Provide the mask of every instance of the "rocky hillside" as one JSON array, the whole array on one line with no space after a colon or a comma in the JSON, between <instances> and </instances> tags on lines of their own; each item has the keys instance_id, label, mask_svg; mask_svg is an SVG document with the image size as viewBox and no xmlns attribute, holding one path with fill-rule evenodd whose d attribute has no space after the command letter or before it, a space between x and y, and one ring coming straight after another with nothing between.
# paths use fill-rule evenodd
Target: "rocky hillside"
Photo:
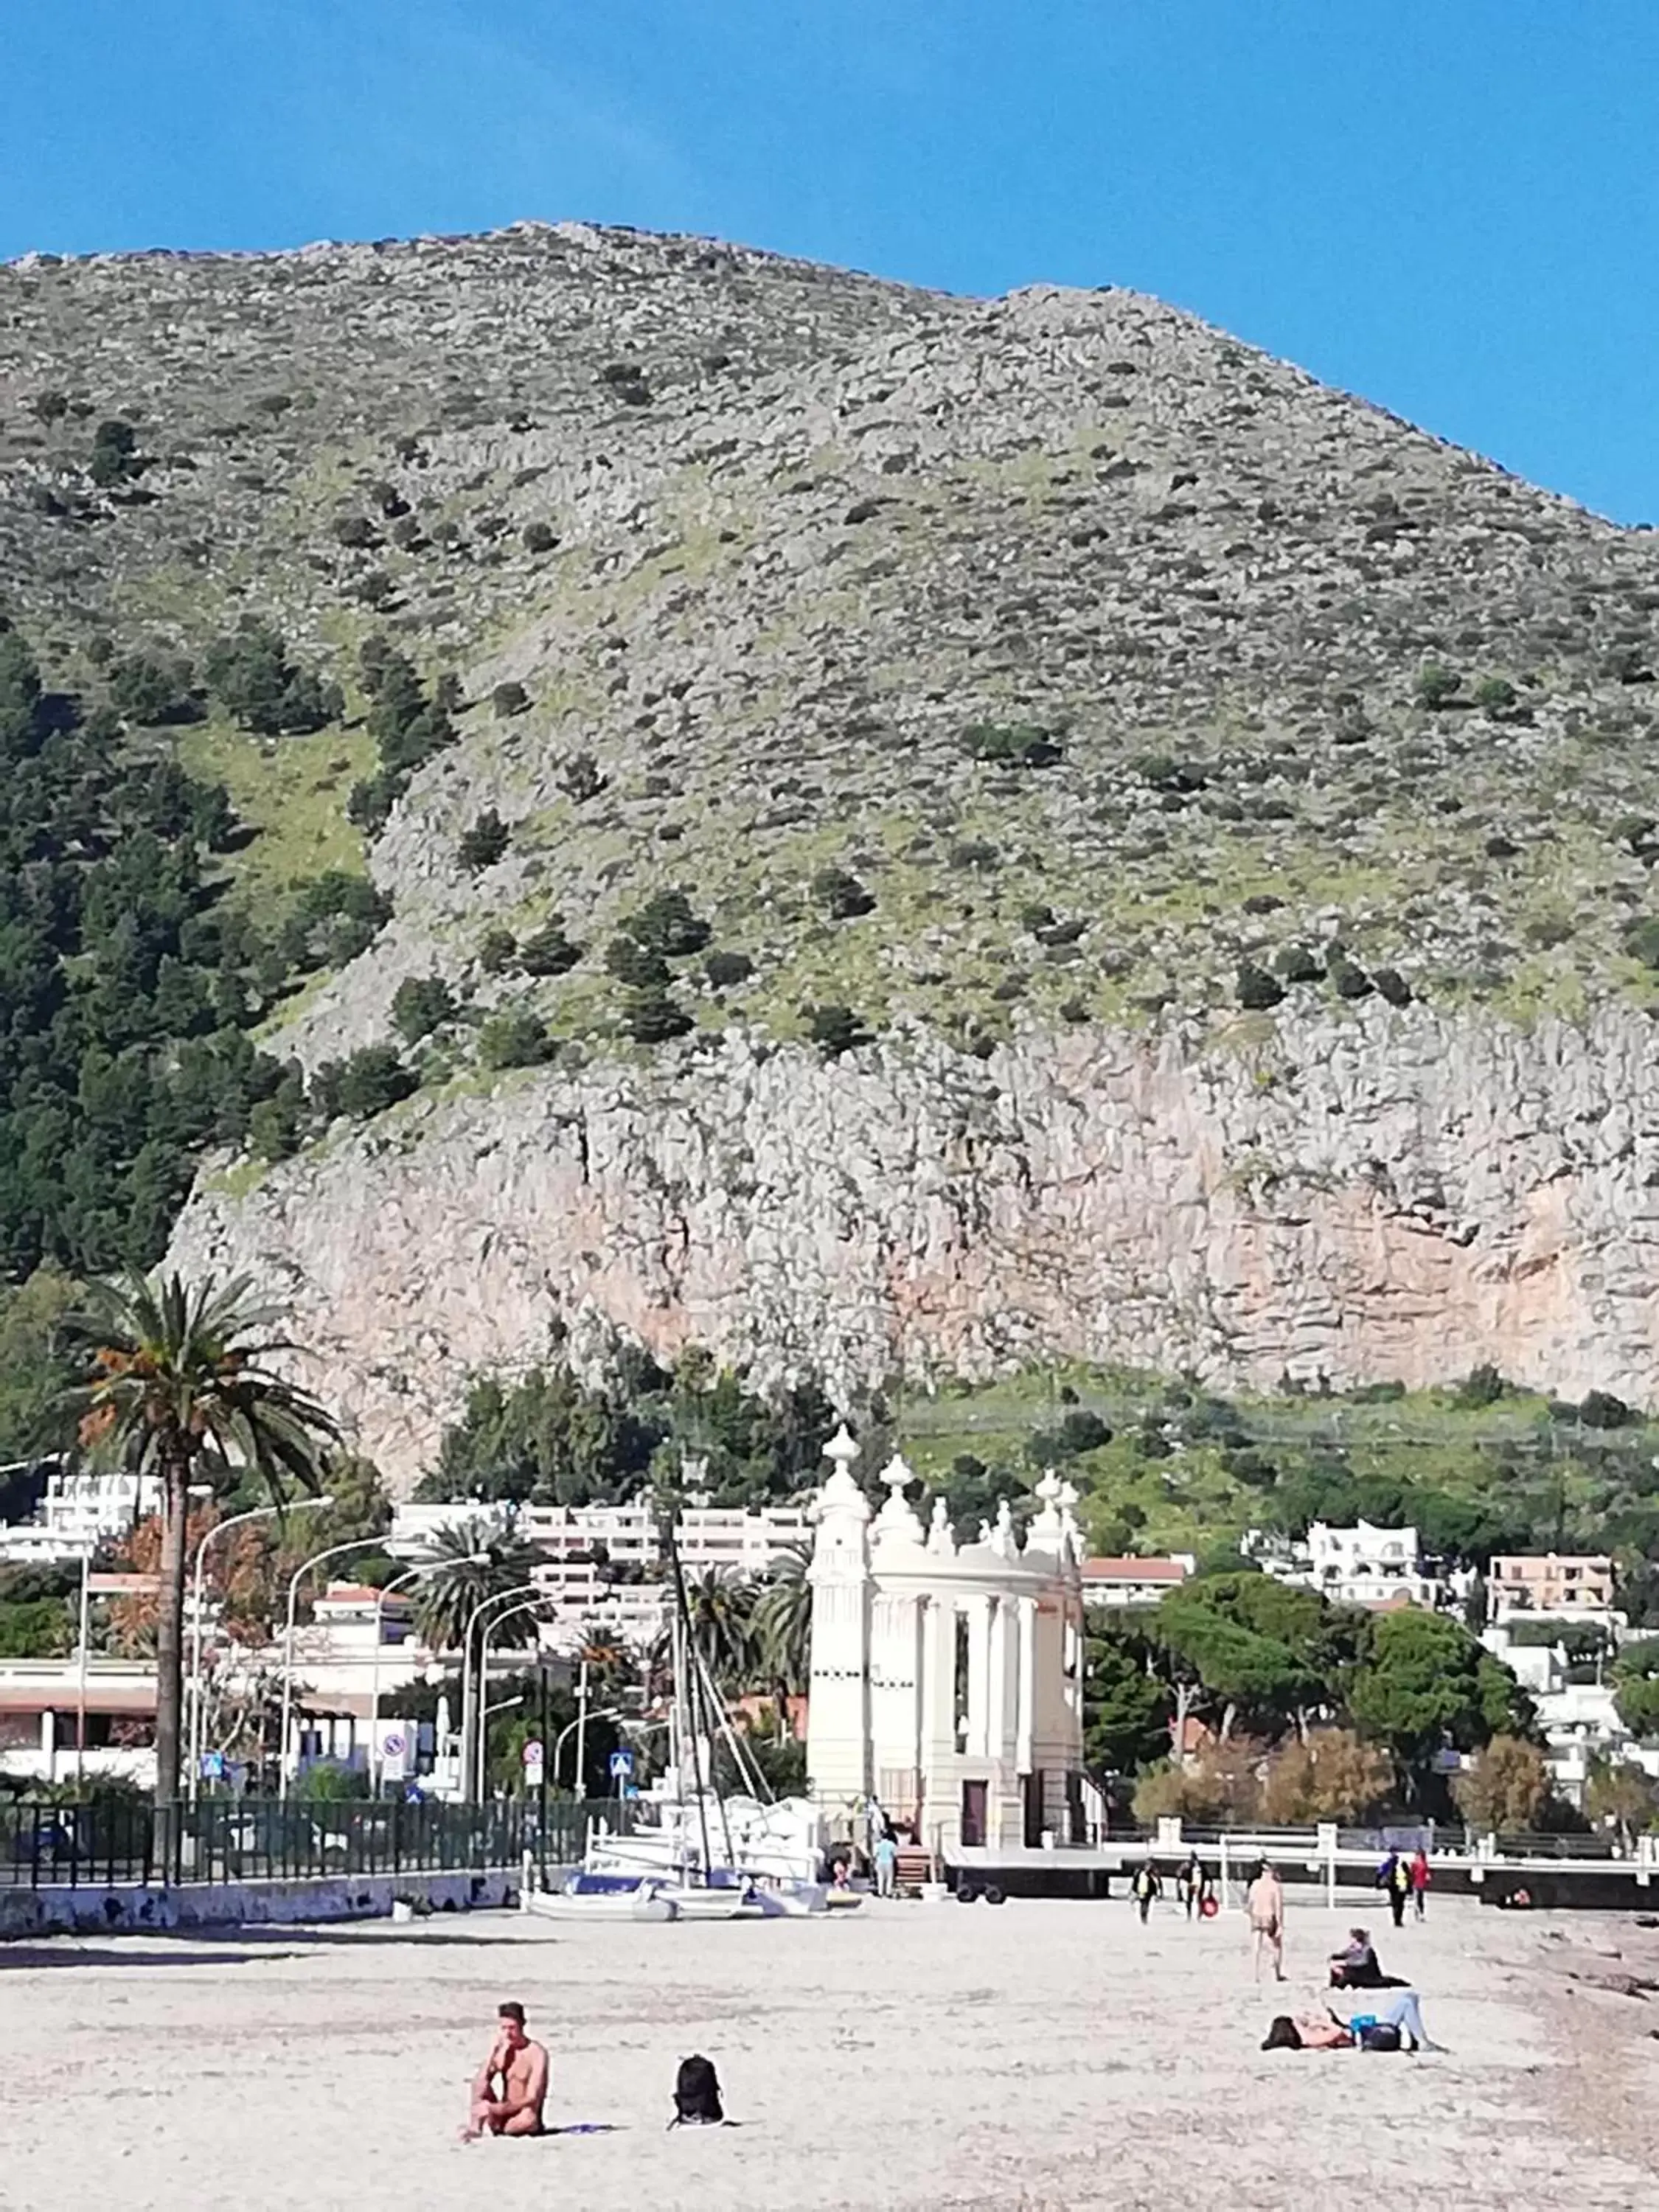
<instances>
[{"instance_id":1,"label":"rocky hillside","mask_svg":"<svg viewBox=\"0 0 1659 2212\"><path fill-rule=\"evenodd\" d=\"M989 304L947 300L721 246L570 227L270 258L31 262L0 272L0 592L58 686L95 698L124 655L179 669L194 717L126 735L224 783L252 837L223 860L228 898L280 913L323 870L367 866L389 910L372 945L268 1011L265 1047L326 1073L309 1124L206 1175L175 1248L280 1282L345 1377L368 1441L408 1472L469 1365L531 1354L554 1310L852 1374L988 1364L1042 1349L1203 1366L1232 1379L1430 1377L1488 1357L1519 1379L1659 1398L1659 1342L1640 1268L1651 1152L1649 1066L1659 550L1141 296L1033 290ZM197 671L241 617L258 617L337 693L310 734L261 734ZM417 1096L338 1120L340 1063L392 1043ZM423 722L389 708L388 657L403 654Z\"/></svg>"}]
</instances>

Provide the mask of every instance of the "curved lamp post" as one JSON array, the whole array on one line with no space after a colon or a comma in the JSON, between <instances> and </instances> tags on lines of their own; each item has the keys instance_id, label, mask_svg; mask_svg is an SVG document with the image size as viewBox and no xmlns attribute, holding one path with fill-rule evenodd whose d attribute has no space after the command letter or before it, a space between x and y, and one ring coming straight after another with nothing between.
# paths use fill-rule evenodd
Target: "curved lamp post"
<instances>
[{"instance_id":1,"label":"curved lamp post","mask_svg":"<svg viewBox=\"0 0 1659 2212\"><path fill-rule=\"evenodd\" d=\"M465 1623L462 1640L462 1716L458 1779L461 1786L464 1802L469 1794L473 1760L474 1712L474 1689L471 1661L473 1632L483 1616L496 1606L537 1595L541 1588L538 1583L528 1582L486 1596L473 1608Z\"/></svg>"},{"instance_id":2,"label":"curved lamp post","mask_svg":"<svg viewBox=\"0 0 1659 2212\"><path fill-rule=\"evenodd\" d=\"M380 1586L376 1604L368 1753L377 1795L381 1786L383 1761L379 1736L384 1606L387 1595L422 1577L459 1564L471 1565L486 1564L490 1554L480 1552L459 1559L432 1560L416 1565Z\"/></svg>"},{"instance_id":3,"label":"curved lamp post","mask_svg":"<svg viewBox=\"0 0 1659 2212\"><path fill-rule=\"evenodd\" d=\"M473 1793L474 1802L482 1803L487 1779L488 1720L490 1710L488 1702L488 1672L490 1631L518 1613L532 1612L544 1603L551 1601L544 1591L509 1607L494 1621L485 1623L481 1633L479 1672L477 1738L475 1752L476 1783Z\"/></svg>"}]
</instances>

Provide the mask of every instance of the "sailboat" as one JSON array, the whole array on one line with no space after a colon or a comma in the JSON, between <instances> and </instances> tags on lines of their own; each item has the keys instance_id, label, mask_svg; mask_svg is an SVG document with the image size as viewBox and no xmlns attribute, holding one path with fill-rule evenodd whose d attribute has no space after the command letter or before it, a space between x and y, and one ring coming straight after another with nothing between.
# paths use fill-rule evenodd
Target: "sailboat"
<instances>
[{"instance_id":1,"label":"sailboat","mask_svg":"<svg viewBox=\"0 0 1659 2212\"><path fill-rule=\"evenodd\" d=\"M668 1772L658 1794L635 1802L634 1813L654 1813L655 1820L599 1829L590 1838L582 1867L558 1891L527 1893L529 1908L551 1917L699 1920L805 1917L827 1909L829 1888L819 1878L823 1852L822 1818L804 1798L774 1802L750 1752L731 1723L692 1629L682 1565L671 1524L662 1531L673 1596L671 1632L672 1686ZM723 1796L714 1785L714 1747L722 1741L746 1790Z\"/></svg>"}]
</instances>

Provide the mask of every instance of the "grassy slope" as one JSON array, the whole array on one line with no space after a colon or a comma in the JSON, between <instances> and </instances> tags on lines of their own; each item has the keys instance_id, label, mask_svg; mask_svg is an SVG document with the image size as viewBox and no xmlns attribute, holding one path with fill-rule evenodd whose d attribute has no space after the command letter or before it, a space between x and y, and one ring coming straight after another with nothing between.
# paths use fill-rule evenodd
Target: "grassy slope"
<instances>
[{"instance_id":1,"label":"grassy slope","mask_svg":"<svg viewBox=\"0 0 1659 2212\"><path fill-rule=\"evenodd\" d=\"M1130 1370L1071 1367L1026 1371L982 1387L951 1387L932 1397L904 1396L894 1407L903 1454L922 1477L937 1482L964 1453L1034 1480L1040 1468L1027 1449L1034 1437L1054 1429L1072 1405L1097 1413L1114 1430L1111 1443L1062 1464L1083 1494L1082 1517L1092 1544L1115 1550L1127 1540L1142 1553L1222 1547L1262 1519L1272 1491L1229 1472L1223 1445L1189 1436L1191 1401L1219 1406L1200 1393ZM1453 1393L1436 1389L1374 1403L1351 1397L1241 1397L1229 1402L1253 1454L1285 1478L1319 1465L1345 1464L1355 1476L1403 1480L1462 1498L1487 1497L1502 1480L1505 1496L1547 1522L1558 1516L1568 1540L1591 1541L1614 1486L1599 1464L1611 1443L1647 1462L1659 1448L1659 1425L1606 1432L1552 1419L1545 1399L1516 1393L1485 1407L1461 1407ZM1148 1457L1138 1438L1146 1426L1159 1431L1173 1447L1167 1457ZM1146 1517L1125 1532L1124 1507Z\"/></svg>"},{"instance_id":2,"label":"grassy slope","mask_svg":"<svg viewBox=\"0 0 1659 2212\"><path fill-rule=\"evenodd\" d=\"M239 818L257 833L229 864L234 882L256 902L277 902L328 870L362 874L366 867L363 840L346 817L345 801L353 783L371 773L375 763L374 744L363 731L331 728L307 736L261 740L215 720L180 732L177 750L183 766L203 781L224 783Z\"/></svg>"}]
</instances>

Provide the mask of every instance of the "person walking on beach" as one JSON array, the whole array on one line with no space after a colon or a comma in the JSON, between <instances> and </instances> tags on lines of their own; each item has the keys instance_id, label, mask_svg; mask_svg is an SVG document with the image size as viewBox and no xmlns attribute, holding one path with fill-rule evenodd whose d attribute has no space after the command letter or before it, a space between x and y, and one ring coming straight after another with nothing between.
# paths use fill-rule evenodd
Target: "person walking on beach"
<instances>
[{"instance_id":1,"label":"person walking on beach","mask_svg":"<svg viewBox=\"0 0 1659 2212\"><path fill-rule=\"evenodd\" d=\"M1283 1887L1272 1864L1265 1860L1246 1893L1246 1908L1254 1940L1255 1979L1259 1982L1264 1949L1271 1955L1276 1981L1285 1981L1283 1967L1284 1897Z\"/></svg>"},{"instance_id":2,"label":"person walking on beach","mask_svg":"<svg viewBox=\"0 0 1659 2212\"><path fill-rule=\"evenodd\" d=\"M1162 1881L1150 1860L1144 1860L1136 1870L1132 1881L1132 1893L1137 1902L1139 1919L1143 1925L1148 1921L1152 1903L1162 1892Z\"/></svg>"},{"instance_id":3,"label":"person walking on beach","mask_svg":"<svg viewBox=\"0 0 1659 2212\"><path fill-rule=\"evenodd\" d=\"M1197 1853L1190 1851L1178 1869L1176 1877L1176 1896L1184 1907L1186 1917L1190 1921L1198 1909L1204 1886L1204 1875Z\"/></svg>"},{"instance_id":4,"label":"person walking on beach","mask_svg":"<svg viewBox=\"0 0 1659 2212\"><path fill-rule=\"evenodd\" d=\"M1397 1929L1403 1926L1406 1906L1413 1893L1413 1883L1411 1863L1402 1853L1390 1854L1386 1869L1388 1893L1394 1926Z\"/></svg>"},{"instance_id":5,"label":"person walking on beach","mask_svg":"<svg viewBox=\"0 0 1659 2212\"><path fill-rule=\"evenodd\" d=\"M879 1836L873 1846L872 1857L877 1896L890 1899L895 1895L898 1851L897 1843L890 1831Z\"/></svg>"},{"instance_id":6,"label":"person walking on beach","mask_svg":"<svg viewBox=\"0 0 1659 2212\"><path fill-rule=\"evenodd\" d=\"M549 2081L549 2057L544 2047L527 2037L524 2005L510 2000L498 2006L498 2035L472 2086L469 2122L460 2139L470 2142L483 2135L517 2136L538 2136L544 2132L543 2113Z\"/></svg>"},{"instance_id":7,"label":"person walking on beach","mask_svg":"<svg viewBox=\"0 0 1659 2212\"><path fill-rule=\"evenodd\" d=\"M1417 1921L1422 1922L1425 1916L1426 1893L1431 1879L1431 1873L1426 1852L1420 1844L1411 1859L1410 1867L1412 1890Z\"/></svg>"}]
</instances>

